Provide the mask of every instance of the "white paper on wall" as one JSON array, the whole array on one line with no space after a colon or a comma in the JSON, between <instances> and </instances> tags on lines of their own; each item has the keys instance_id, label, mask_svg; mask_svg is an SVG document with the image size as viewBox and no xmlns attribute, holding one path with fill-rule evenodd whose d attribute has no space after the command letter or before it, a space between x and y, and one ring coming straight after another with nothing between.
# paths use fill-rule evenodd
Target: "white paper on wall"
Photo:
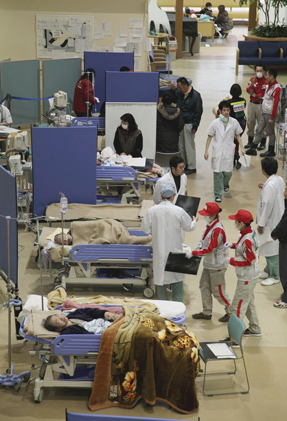
<instances>
[{"instance_id":1,"label":"white paper on wall","mask_svg":"<svg viewBox=\"0 0 287 421\"><path fill-rule=\"evenodd\" d=\"M83 21L83 19L79 17L69 17L69 26L73 26L82 25Z\"/></svg>"},{"instance_id":2,"label":"white paper on wall","mask_svg":"<svg viewBox=\"0 0 287 421\"><path fill-rule=\"evenodd\" d=\"M146 31L144 29L138 28L133 28L133 37L141 37L146 36Z\"/></svg>"},{"instance_id":3,"label":"white paper on wall","mask_svg":"<svg viewBox=\"0 0 287 421\"><path fill-rule=\"evenodd\" d=\"M98 52L110 52L110 47L97 47L96 50Z\"/></svg>"},{"instance_id":4,"label":"white paper on wall","mask_svg":"<svg viewBox=\"0 0 287 421\"><path fill-rule=\"evenodd\" d=\"M68 26L68 36L71 37L76 37L81 36L82 32L82 26L80 25L75 25L73 26Z\"/></svg>"},{"instance_id":5,"label":"white paper on wall","mask_svg":"<svg viewBox=\"0 0 287 421\"><path fill-rule=\"evenodd\" d=\"M127 39L126 37L122 37L119 35L115 35L114 40L115 46L118 47L125 47L127 43Z\"/></svg>"},{"instance_id":6,"label":"white paper on wall","mask_svg":"<svg viewBox=\"0 0 287 421\"><path fill-rule=\"evenodd\" d=\"M85 40L83 39L76 39L75 42L75 52L78 53L83 53L85 50Z\"/></svg>"},{"instance_id":7,"label":"white paper on wall","mask_svg":"<svg viewBox=\"0 0 287 421\"><path fill-rule=\"evenodd\" d=\"M142 43L143 51L150 51L151 49L151 40L148 38L143 38Z\"/></svg>"},{"instance_id":8,"label":"white paper on wall","mask_svg":"<svg viewBox=\"0 0 287 421\"><path fill-rule=\"evenodd\" d=\"M129 27L132 28L143 28L143 19L131 18L129 20Z\"/></svg>"},{"instance_id":9,"label":"white paper on wall","mask_svg":"<svg viewBox=\"0 0 287 421\"><path fill-rule=\"evenodd\" d=\"M135 58L134 61L134 71L140 71L141 69L141 59L139 58Z\"/></svg>"},{"instance_id":10,"label":"white paper on wall","mask_svg":"<svg viewBox=\"0 0 287 421\"><path fill-rule=\"evenodd\" d=\"M103 30L103 26L101 25L95 25L94 30L94 38L97 39L103 39L104 37Z\"/></svg>"},{"instance_id":11,"label":"white paper on wall","mask_svg":"<svg viewBox=\"0 0 287 421\"><path fill-rule=\"evenodd\" d=\"M134 43L141 43L142 41L142 37L134 37L133 34L129 34L129 42Z\"/></svg>"},{"instance_id":12,"label":"white paper on wall","mask_svg":"<svg viewBox=\"0 0 287 421\"><path fill-rule=\"evenodd\" d=\"M121 48L123 47L119 47L113 46L113 52L125 52L126 48L125 50L125 47Z\"/></svg>"},{"instance_id":13,"label":"white paper on wall","mask_svg":"<svg viewBox=\"0 0 287 421\"><path fill-rule=\"evenodd\" d=\"M75 46L75 39L73 38L68 38L68 47L74 48Z\"/></svg>"},{"instance_id":14,"label":"white paper on wall","mask_svg":"<svg viewBox=\"0 0 287 421\"><path fill-rule=\"evenodd\" d=\"M134 52L134 55L137 56L141 56L141 44L139 43L127 43L126 46L126 52Z\"/></svg>"},{"instance_id":15,"label":"white paper on wall","mask_svg":"<svg viewBox=\"0 0 287 421\"><path fill-rule=\"evenodd\" d=\"M111 22L103 22L102 27L103 25L103 32L104 36L111 36Z\"/></svg>"},{"instance_id":16,"label":"white paper on wall","mask_svg":"<svg viewBox=\"0 0 287 421\"><path fill-rule=\"evenodd\" d=\"M120 29L120 37L127 37L127 27L125 26L121 26Z\"/></svg>"},{"instance_id":17,"label":"white paper on wall","mask_svg":"<svg viewBox=\"0 0 287 421\"><path fill-rule=\"evenodd\" d=\"M94 51L94 39L92 38L85 38L84 41L84 50L87 51Z\"/></svg>"},{"instance_id":18,"label":"white paper on wall","mask_svg":"<svg viewBox=\"0 0 287 421\"><path fill-rule=\"evenodd\" d=\"M94 38L94 26L86 23L84 23L83 26L83 35L82 33L83 38Z\"/></svg>"},{"instance_id":19,"label":"white paper on wall","mask_svg":"<svg viewBox=\"0 0 287 421\"><path fill-rule=\"evenodd\" d=\"M61 59L65 58L65 51L63 50L54 50L56 49L52 50L52 59Z\"/></svg>"},{"instance_id":20,"label":"white paper on wall","mask_svg":"<svg viewBox=\"0 0 287 421\"><path fill-rule=\"evenodd\" d=\"M42 37L38 36L40 37L37 37L37 45L42 45L42 46L46 45L46 40Z\"/></svg>"}]
</instances>

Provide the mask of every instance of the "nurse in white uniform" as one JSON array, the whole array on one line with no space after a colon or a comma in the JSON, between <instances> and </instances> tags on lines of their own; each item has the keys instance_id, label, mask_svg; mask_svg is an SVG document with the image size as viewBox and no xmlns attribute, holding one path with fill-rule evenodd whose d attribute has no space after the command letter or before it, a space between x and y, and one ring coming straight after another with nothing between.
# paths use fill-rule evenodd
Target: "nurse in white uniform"
<instances>
[{"instance_id":1,"label":"nurse in white uniform","mask_svg":"<svg viewBox=\"0 0 287 421\"><path fill-rule=\"evenodd\" d=\"M161 186L161 193L162 199L161 203L150 208L143 218L141 228L144 232L152 234L153 250L153 261L154 283L157 286L158 298L162 300L167 300L166 286L171 284L172 292L172 297L173 301L178 301L183 302L183 284L184 274L168 272L164 270L169 252L182 251L182 230L187 232L195 230L196 226L196 218L192 219L183 209L173 204L174 197L176 193L174 183L166 183Z\"/></svg>"},{"instance_id":2,"label":"nurse in white uniform","mask_svg":"<svg viewBox=\"0 0 287 421\"><path fill-rule=\"evenodd\" d=\"M0 105L0 126L9 126L11 125L13 121L9 109L3 105ZM0 151L5 152L6 150L7 145L7 141L6 140L2 140L1 142L0 140Z\"/></svg>"},{"instance_id":3,"label":"nurse in white uniform","mask_svg":"<svg viewBox=\"0 0 287 421\"><path fill-rule=\"evenodd\" d=\"M268 180L264 183L259 183L258 187L262 189L257 204L257 226L259 241L265 230L270 230L270 233L275 228L281 219L285 210L284 201L285 182L282 178L276 174L278 169L278 162L274 158L266 157L261 161L262 173ZM259 256L265 256L267 264L260 276L262 285L269 286L280 282L279 277L279 240L273 241L269 233L269 241L264 242L259 248Z\"/></svg>"},{"instance_id":4,"label":"nurse in white uniform","mask_svg":"<svg viewBox=\"0 0 287 421\"><path fill-rule=\"evenodd\" d=\"M213 137L213 140L211 165L214 175L214 193L216 202L221 202L223 192L229 192L229 182L232 176L234 153L235 146L234 137L236 137L243 155L244 155L244 151L240 134L242 133L242 129L237 120L229 116L230 112L230 104L226 101L221 101L219 105L220 114L218 119L214 120L208 128L206 132L208 136L206 143L204 158L208 161L209 155L208 150Z\"/></svg>"}]
</instances>

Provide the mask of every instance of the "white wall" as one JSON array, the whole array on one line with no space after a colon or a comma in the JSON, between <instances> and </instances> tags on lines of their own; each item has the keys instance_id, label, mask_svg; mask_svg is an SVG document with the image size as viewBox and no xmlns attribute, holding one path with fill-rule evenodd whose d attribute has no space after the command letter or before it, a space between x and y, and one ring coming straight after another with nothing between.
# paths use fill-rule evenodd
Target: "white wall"
<instances>
[{"instance_id":1,"label":"white wall","mask_svg":"<svg viewBox=\"0 0 287 421\"><path fill-rule=\"evenodd\" d=\"M280 8L279 15L279 20L281 25L283 20L284 18L285 24L287 21L287 8ZM259 24L265 24L265 17L264 13L260 10L259 13ZM273 22L274 16L274 11L272 7L271 7L269 15L271 19L270 18L270 22ZM264 0L262 1L264 4Z\"/></svg>"},{"instance_id":2,"label":"white wall","mask_svg":"<svg viewBox=\"0 0 287 421\"><path fill-rule=\"evenodd\" d=\"M97 46L109 46L111 51L114 44L114 34L119 34L121 26L128 26L128 34L133 32L129 27L129 18L142 18L144 22L144 27L148 28L147 0L48 0L1 0L0 9L0 24L1 32L0 55L0 61L9 58L14 61L19 60L36 59L36 13L55 14L81 14L94 16L94 24L98 25L105 21L110 21L112 24L112 36L109 37L105 36L103 40L95 40L95 52ZM142 51L141 64L141 71L147 70L147 53Z\"/></svg>"}]
</instances>

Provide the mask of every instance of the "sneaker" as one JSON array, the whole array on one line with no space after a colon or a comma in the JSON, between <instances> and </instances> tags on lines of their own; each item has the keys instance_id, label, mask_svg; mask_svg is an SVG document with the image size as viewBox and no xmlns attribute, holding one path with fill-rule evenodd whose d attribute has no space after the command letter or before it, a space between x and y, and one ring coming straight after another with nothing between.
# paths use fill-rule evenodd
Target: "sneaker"
<instances>
[{"instance_id":1,"label":"sneaker","mask_svg":"<svg viewBox=\"0 0 287 421\"><path fill-rule=\"evenodd\" d=\"M226 314L217 320L219 320L219 322L224 322L224 323L229 321L230 316L227 314Z\"/></svg>"},{"instance_id":2,"label":"sneaker","mask_svg":"<svg viewBox=\"0 0 287 421\"><path fill-rule=\"evenodd\" d=\"M222 200L221 196L217 196L216 198L215 196L215 202L221 202Z\"/></svg>"},{"instance_id":3,"label":"sneaker","mask_svg":"<svg viewBox=\"0 0 287 421\"><path fill-rule=\"evenodd\" d=\"M276 301L278 302L274 302L273 305L274 307L279 308L287 308L287 303L286 303L282 301Z\"/></svg>"},{"instance_id":4,"label":"sneaker","mask_svg":"<svg viewBox=\"0 0 287 421\"><path fill-rule=\"evenodd\" d=\"M211 320L212 316L213 315L206 315L201 312L202 313L193 314L192 317L194 319L198 319Z\"/></svg>"},{"instance_id":5,"label":"sneaker","mask_svg":"<svg viewBox=\"0 0 287 421\"><path fill-rule=\"evenodd\" d=\"M261 281L261 285L266 286L271 286L271 285L279 283L281 281L278 279L270 278L266 278L268 279L263 279L265 280Z\"/></svg>"},{"instance_id":6,"label":"sneaker","mask_svg":"<svg viewBox=\"0 0 287 421\"><path fill-rule=\"evenodd\" d=\"M229 190L229 185L225 185L227 186L224 186L224 192L228 192Z\"/></svg>"},{"instance_id":7,"label":"sneaker","mask_svg":"<svg viewBox=\"0 0 287 421\"><path fill-rule=\"evenodd\" d=\"M227 342L231 345L233 345L231 346L237 348L239 347L239 343L238 345L235 341L231 341L233 342L231 343L230 337L226 337L225 339L221 340L218 341L221 342Z\"/></svg>"},{"instance_id":8,"label":"sneaker","mask_svg":"<svg viewBox=\"0 0 287 421\"><path fill-rule=\"evenodd\" d=\"M269 275L268 276L267 272L263 271L263 272L259 274L259 278L262 279L267 279Z\"/></svg>"},{"instance_id":9,"label":"sneaker","mask_svg":"<svg viewBox=\"0 0 287 421\"><path fill-rule=\"evenodd\" d=\"M263 334L260 333L256 333L249 330L251 329L248 328L244 331L243 336L248 337L259 337Z\"/></svg>"}]
</instances>

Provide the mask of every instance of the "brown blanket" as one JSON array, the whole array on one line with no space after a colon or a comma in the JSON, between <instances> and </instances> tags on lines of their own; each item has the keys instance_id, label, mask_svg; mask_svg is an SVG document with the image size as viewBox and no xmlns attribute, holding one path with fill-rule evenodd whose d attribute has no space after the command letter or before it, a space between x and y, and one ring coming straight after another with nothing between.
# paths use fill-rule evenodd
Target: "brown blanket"
<instances>
[{"instance_id":1,"label":"brown blanket","mask_svg":"<svg viewBox=\"0 0 287 421\"><path fill-rule=\"evenodd\" d=\"M141 237L137 236L131 236L125 226L116 220L110 219L103 219L95 221L78 221L72 222L71 227L74 245L87 244L123 244L146 245L152 245L152 240L151 236L145 236Z\"/></svg>"},{"instance_id":2,"label":"brown blanket","mask_svg":"<svg viewBox=\"0 0 287 421\"><path fill-rule=\"evenodd\" d=\"M195 336L174 323L168 320L142 309L124 306L125 316L121 315L103 334L96 367L94 385L88 406L92 411L115 406L119 407L132 408L143 397L148 404L153 405L158 400L165 402L182 413L190 413L199 406L196 396L195 381L199 369L198 342Z\"/></svg>"}]
</instances>

